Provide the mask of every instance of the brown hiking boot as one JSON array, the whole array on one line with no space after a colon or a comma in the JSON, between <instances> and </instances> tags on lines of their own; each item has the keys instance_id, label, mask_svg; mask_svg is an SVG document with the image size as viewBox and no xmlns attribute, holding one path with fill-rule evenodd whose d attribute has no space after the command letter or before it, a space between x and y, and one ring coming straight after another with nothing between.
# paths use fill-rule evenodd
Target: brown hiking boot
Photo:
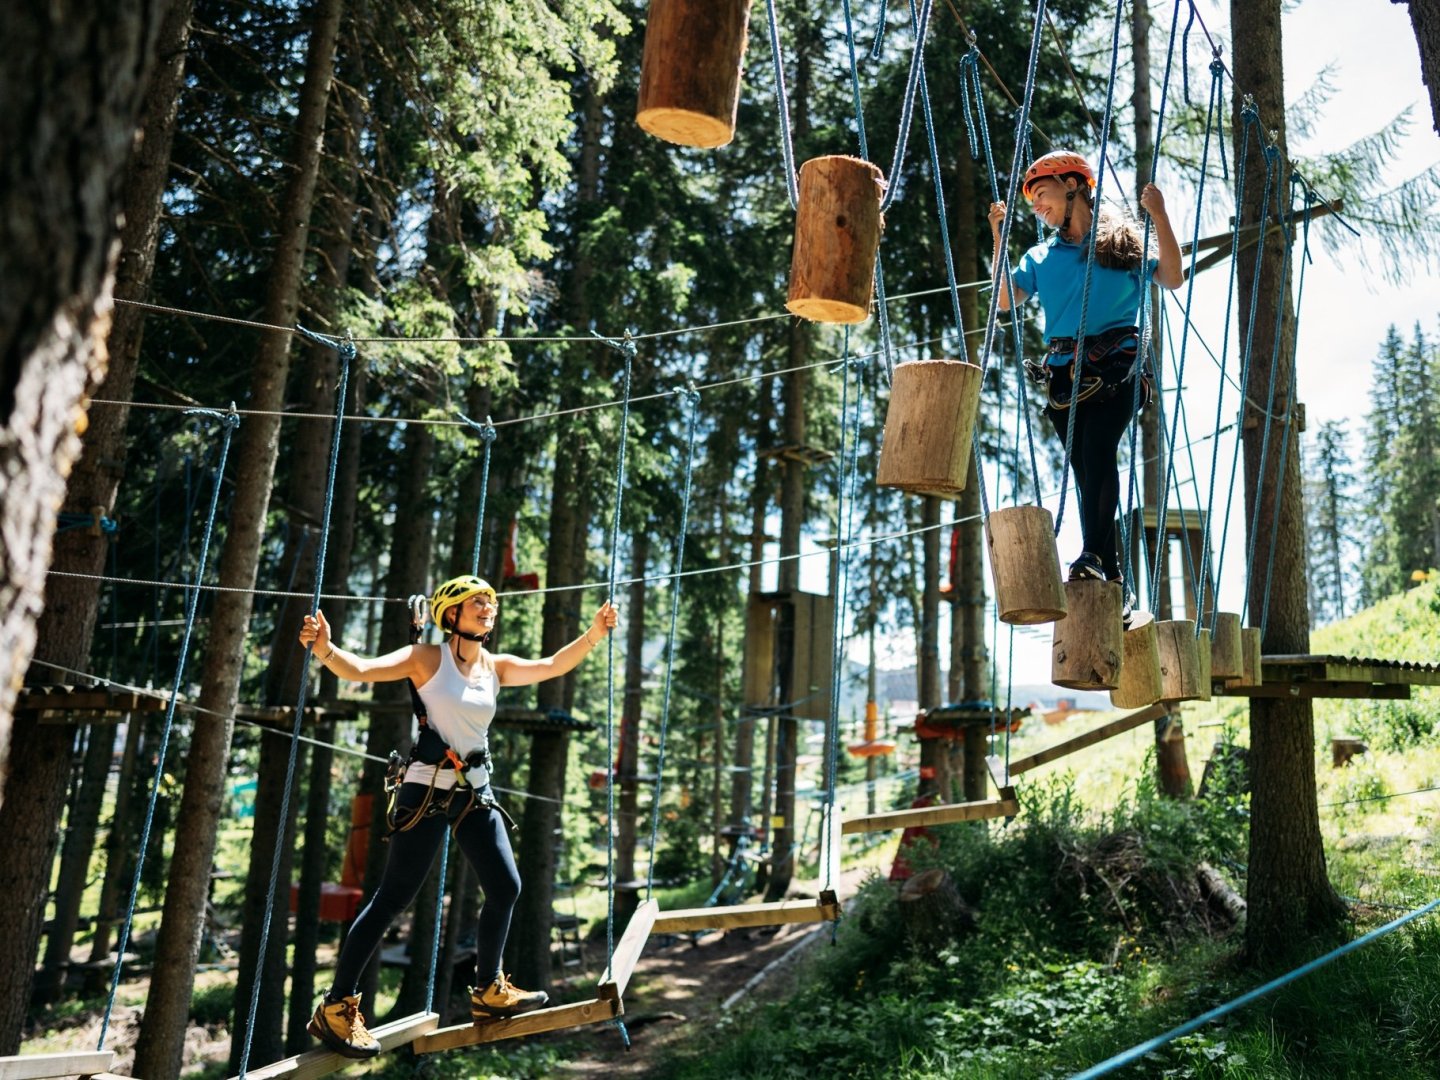
<instances>
[{"instance_id":1,"label":"brown hiking boot","mask_svg":"<svg viewBox=\"0 0 1440 1080\"><path fill-rule=\"evenodd\" d=\"M530 992L524 991L510 984L507 975L501 974L485 988L472 988L470 993L472 1019L479 1024L494 1018L511 1016L541 1008L548 1003L548 994L542 991Z\"/></svg>"},{"instance_id":2,"label":"brown hiking boot","mask_svg":"<svg viewBox=\"0 0 1440 1080\"><path fill-rule=\"evenodd\" d=\"M350 995L332 1003L323 997L307 1025L307 1030L334 1052L349 1058L362 1059L372 1058L381 1052L381 1045L368 1030L359 1011L359 995Z\"/></svg>"}]
</instances>

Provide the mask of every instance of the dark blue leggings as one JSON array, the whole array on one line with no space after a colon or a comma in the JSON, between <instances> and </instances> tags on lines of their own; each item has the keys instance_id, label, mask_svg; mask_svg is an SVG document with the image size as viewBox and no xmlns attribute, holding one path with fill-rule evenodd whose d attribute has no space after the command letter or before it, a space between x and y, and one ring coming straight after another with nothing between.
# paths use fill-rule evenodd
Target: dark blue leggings
<instances>
[{"instance_id":1,"label":"dark blue leggings","mask_svg":"<svg viewBox=\"0 0 1440 1080\"><path fill-rule=\"evenodd\" d=\"M389 840L389 853L379 887L352 924L339 954L331 998L355 993L362 974L387 930L401 913L413 903L431 869L449 828L447 815L437 814L426 818L407 831L394 833ZM505 823L499 811L476 805L463 819L455 836L459 847L475 871L484 896L477 936L477 986L486 986L500 974L501 958L521 886ZM424 801L427 784L403 783L397 797L397 815L401 821ZM457 812L466 799L456 793L453 804ZM430 949L430 942L414 942L413 947Z\"/></svg>"}]
</instances>

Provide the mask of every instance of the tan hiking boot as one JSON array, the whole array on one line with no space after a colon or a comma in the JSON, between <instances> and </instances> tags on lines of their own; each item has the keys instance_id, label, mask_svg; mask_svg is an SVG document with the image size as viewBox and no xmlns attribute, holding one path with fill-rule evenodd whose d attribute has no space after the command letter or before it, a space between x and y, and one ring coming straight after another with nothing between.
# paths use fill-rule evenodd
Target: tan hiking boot
<instances>
[{"instance_id":1,"label":"tan hiking boot","mask_svg":"<svg viewBox=\"0 0 1440 1080\"><path fill-rule=\"evenodd\" d=\"M471 988L471 1008L472 1018L477 1024L494 1018L511 1016L541 1008L548 1003L548 994L542 991L531 992L523 991L510 983L507 975L501 974L487 988Z\"/></svg>"},{"instance_id":2,"label":"tan hiking boot","mask_svg":"<svg viewBox=\"0 0 1440 1080\"><path fill-rule=\"evenodd\" d=\"M306 1029L330 1049L345 1057L359 1059L372 1058L381 1052L381 1045L368 1030L359 1011L359 995L351 995L332 1003L322 997Z\"/></svg>"}]
</instances>

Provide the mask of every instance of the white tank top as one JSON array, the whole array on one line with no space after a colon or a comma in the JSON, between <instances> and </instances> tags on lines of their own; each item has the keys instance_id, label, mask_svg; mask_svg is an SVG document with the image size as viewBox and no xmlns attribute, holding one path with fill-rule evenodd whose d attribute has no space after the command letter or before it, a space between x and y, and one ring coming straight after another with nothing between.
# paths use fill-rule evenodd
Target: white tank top
<instances>
[{"instance_id":1,"label":"white tank top","mask_svg":"<svg viewBox=\"0 0 1440 1080\"><path fill-rule=\"evenodd\" d=\"M474 751L488 747L488 731L496 711L496 677L492 670L485 670L476 665L469 680L459 671L448 645L440 645L440 665L435 674L417 690L426 707L429 723L446 743L462 758ZM436 788L447 789L455 785L455 769L449 765L431 766L416 762L407 767L404 782L434 783ZM467 777L472 785L478 788L489 782L488 771L481 765L469 770Z\"/></svg>"}]
</instances>

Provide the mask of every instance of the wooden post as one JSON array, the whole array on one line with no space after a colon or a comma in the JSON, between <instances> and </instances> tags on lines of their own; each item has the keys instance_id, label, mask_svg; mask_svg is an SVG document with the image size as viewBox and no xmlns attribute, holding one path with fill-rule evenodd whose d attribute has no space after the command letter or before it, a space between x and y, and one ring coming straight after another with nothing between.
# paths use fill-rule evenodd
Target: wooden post
<instances>
[{"instance_id":1,"label":"wooden post","mask_svg":"<svg viewBox=\"0 0 1440 1080\"><path fill-rule=\"evenodd\" d=\"M873 293L874 269L883 222L879 204L885 185L880 167L853 157L836 155L811 159L803 164L799 173L800 204L797 213L787 306L787 310L805 319L829 323L855 324L867 321Z\"/></svg>"},{"instance_id":2,"label":"wooden post","mask_svg":"<svg viewBox=\"0 0 1440 1080\"><path fill-rule=\"evenodd\" d=\"M1065 618L1067 610L1066 594L1060 578L1058 551L1055 544L1053 518L1049 510L1039 506L1019 506L991 511L986 522L986 535L1000 621L1008 624L1033 625Z\"/></svg>"},{"instance_id":3,"label":"wooden post","mask_svg":"<svg viewBox=\"0 0 1440 1080\"><path fill-rule=\"evenodd\" d=\"M1196 640L1197 659L1199 668L1198 695L1197 700L1206 701L1211 700L1211 683L1213 666L1211 632L1207 629L1201 629Z\"/></svg>"},{"instance_id":4,"label":"wooden post","mask_svg":"<svg viewBox=\"0 0 1440 1080\"><path fill-rule=\"evenodd\" d=\"M1241 646L1241 622L1238 613L1219 612L1216 618L1211 645L1212 676L1217 679L1232 679L1243 675L1243 660Z\"/></svg>"},{"instance_id":5,"label":"wooden post","mask_svg":"<svg viewBox=\"0 0 1440 1080\"><path fill-rule=\"evenodd\" d=\"M651 135L676 144L708 149L728 144L734 138L751 0L651 0L645 37L636 123Z\"/></svg>"},{"instance_id":6,"label":"wooden post","mask_svg":"<svg viewBox=\"0 0 1440 1080\"><path fill-rule=\"evenodd\" d=\"M895 367L876 481L881 487L894 487L912 493L950 497L965 489L981 389L981 369L974 364L946 359L904 362Z\"/></svg>"},{"instance_id":7,"label":"wooden post","mask_svg":"<svg viewBox=\"0 0 1440 1080\"><path fill-rule=\"evenodd\" d=\"M1261 636L1259 628L1243 628L1241 632L1242 660L1242 684L1249 686L1263 686L1263 672L1261 654Z\"/></svg>"},{"instance_id":8,"label":"wooden post","mask_svg":"<svg viewBox=\"0 0 1440 1080\"><path fill-rule=\"evenodd\" d=\"M899 906L902 920L912 940L930 947L951 941L961 931L974 925L974 912L966 905L949 873L942 868L932 868L913 875L906 880L900 889Z\"/></svg>"},{"instance_id":9,"label":"wooden post","mask_svg":"<svg viewBox=\"0 0 1440 1080\"><path fill-rule=\"evenodd\" d=\"M1353 736L1336 736L1331 739L1332 759L1332 768L1338 768L1348 764L1354 755L1368 753L1368 746L1360 739Z\"/></svg>"},{"instance_id":10,"label":"wooden post","mask_svg":"<svg viewBox=\"0 0 1440 1080\"><path fill-rule=\"evenodd\" d=\"M1055 623L1052 647L1052 682L1066 688L1113 690L1119 686L1123 661L1121 610L1122 606L1122 588L1118 582L1082 580L1068 582L1064 585L1068 615L1064 620Z\"/></svg>"},{"instance_id":11,"label":"wooden post","mask_svg":"<svg viewBox=\"0 0 1440 1080\"><path fill-rule=\"evenodd\" d=\"M1111 702L1117 708L1143 708L1159 701L1163 690L1156 623L1153 614L1146 612L1136 612L1131 628L1123 633L1123 660L1119 686L1111 692Z\"/></svg>"},{"instance_id":12,"label":"wooden post","mask_svg":"<svg viewBox=\"0 0 1440 1080\"><path fill-rule=\"evenodd\" d=\"M1162 680L1162 701L1178 701L1197 700L1199 696L1198 682L1201 672L1193 620L1164 620L1156 623Z\"/></svg>"}]
</instances>

